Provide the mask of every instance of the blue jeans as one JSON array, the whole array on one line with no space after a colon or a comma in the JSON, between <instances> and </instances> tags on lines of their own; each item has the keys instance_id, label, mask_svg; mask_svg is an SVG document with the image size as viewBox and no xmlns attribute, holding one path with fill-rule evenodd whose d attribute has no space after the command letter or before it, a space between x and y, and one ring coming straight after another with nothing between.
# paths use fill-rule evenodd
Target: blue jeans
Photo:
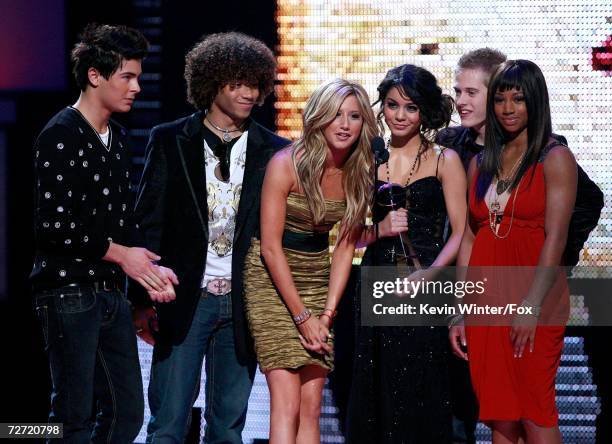
<instances>
[{"instance_id":1,"label":"blue jeans","mask_svg":"<svg viewBox=\"0 0 612 444\"><path fill-rule=\"evenodd\" d=\"M216 296L203 290L190 328L184 341L178 345L170 345L159 343L155 344L148 394L151 417L147 429L147 443L184 443L191 420L191 409L199 393L202 363L205 356L206 385L205 390L206 403L205 414L206 424L204 442L209 443L242 443L241 434L245 424L248 402L254 377L255 365L242 365L238 362L235 349L231 307L231 294Z\"/></svg>"},{"instance_id":2,"label":"blue jeans","mask_svg":"<svg viewBox=\"0 0 612 444\"><path fill-rule=\"evenodd\" d=\"M51 397L51 409L48 422L64 423L64 438L59 442L72 443L131 443L138 434L143 421L144 405L142 382L135 334L129 306L123 294L118 291L96 291L92 286L85 285L76 287L69 286L37 293L35 297L35 310L41 323L49 360L53 387ZM92 414L93 400L97 401L95 419Z\"/></svg>"}]
</instances>

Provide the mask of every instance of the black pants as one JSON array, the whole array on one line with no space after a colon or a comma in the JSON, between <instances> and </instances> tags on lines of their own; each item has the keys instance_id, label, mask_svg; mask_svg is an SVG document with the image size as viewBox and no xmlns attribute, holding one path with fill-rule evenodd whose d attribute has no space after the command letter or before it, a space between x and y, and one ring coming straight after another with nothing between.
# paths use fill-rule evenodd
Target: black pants
<instances>
[{"instance_id":1,"label":"black pants","mask_svg":"<svg viewBox=\"0 0 612 444\"><path fill-rule=\"evenodd\" d=\"M35 308L42 327L49 359L53 386L49 422L64 424L64 439L60 442L73 443L103 442L108 443L132 443L142 426L144 410L143 391L136 339L129 306L123 294L117 291L95 291L93 287L84 285L79 287L72 286L41 292L35 295ZM96 400L96 417L92 418L92 406Z\"/></svg>"}]
</instances>

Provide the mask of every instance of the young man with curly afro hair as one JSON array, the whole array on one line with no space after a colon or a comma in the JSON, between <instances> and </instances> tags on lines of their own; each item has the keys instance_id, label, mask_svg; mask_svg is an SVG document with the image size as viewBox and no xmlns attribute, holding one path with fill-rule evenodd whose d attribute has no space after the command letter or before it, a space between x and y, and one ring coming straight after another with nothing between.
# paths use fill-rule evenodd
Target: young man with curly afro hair
<instances>
[{"instance_id":1,"label":"young man with curly afro hair","mask_svg":"<svg viewBox=\"0 0 612 444\"><path fill-rule=\"evenodd\" d=\"M147 148L146 162L135 211L137 224L145 246L161 256L160 264L175 270L180 283L174 290L170 285L158 295L158 299L170 301L157 305L157 331L150 335L146 322L142 322L143 336L155 344L148 395L151 415L147 430L147 442L184 442L189 426L191 409L198 393L202 361L206 357L206 374L205 443L240 443L255 369L255 361L243 307L243 267L251 238L258 235L260 196L265 167L274 153L289 143L261 126L250 118L253 107L261 104L273 89L276 67L274 55L261 41L241 33L230 32L210 35L198 42L186 56L185 76L188 100L197 110L194 114L153 128ZM153 309L143 310L142 320L154 315Z\"/></svg>"}]
</instances>

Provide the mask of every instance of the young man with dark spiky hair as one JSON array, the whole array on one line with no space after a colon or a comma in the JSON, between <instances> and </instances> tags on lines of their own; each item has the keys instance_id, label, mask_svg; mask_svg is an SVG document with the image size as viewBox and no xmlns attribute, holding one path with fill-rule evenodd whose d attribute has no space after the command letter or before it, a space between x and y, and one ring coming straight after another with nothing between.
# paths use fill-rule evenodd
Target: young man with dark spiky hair
<instances>
[{"instance_id":1,"label":"young man with dark spiky hair","mask_svg":"<svg viewBox=\"0 0 612 444\"><path fill-rule=\"evenodd\" d=\"M240 443L255 369L255 361L243 306L243 269L251 238L259 232L260 195L266 165L274 153L289 143L256 123L250 117L253 107L261 104L273 89L276 65L273 54L261 41L237 32L210 35L199 41L187 55L185 72L188 100L198 111L192 115L155 127L151 133L136 208L136 221L145 246L163 257L160 263L175 270L180 281L174 301L157 306L158 322L148 395L151 415L147 430L147 443L183 443L189 427L191 410L198 393L202 363L206 357L206 428L204 442L209 443ZM143 322L144 334L149 323Z\"/></svg>"},{"instance_id":2,"label":"young man with dark spiky hair","mask_svg":"<svg viewBox=\"0 0 612 444\"><path fill-rule=\"evenodd\" d=\"M35 166L37 201L35 218L36 250L33 270L30 276L34 291L36 313L41 322L48 354L53 385L49 422L64 424L63 440L73 443L106 442L128 443L136 437L142 424L144 408L140 368L130 309L123 292L126 274L150 291L163 289L171 272L165 273L151 262L161 258L146 249L127 246L131 207L129 187L130 155L126 141L127 131L110 118L114 112L129 112L140 89L141 62L148 52L148 43L140 32L123 26L88 25L71 53L74 75L81 92L76 103L60 111L45 126L35 144ZM96 419L91 417L91 406L97 401Z\"/></svg>"}]
</instances>

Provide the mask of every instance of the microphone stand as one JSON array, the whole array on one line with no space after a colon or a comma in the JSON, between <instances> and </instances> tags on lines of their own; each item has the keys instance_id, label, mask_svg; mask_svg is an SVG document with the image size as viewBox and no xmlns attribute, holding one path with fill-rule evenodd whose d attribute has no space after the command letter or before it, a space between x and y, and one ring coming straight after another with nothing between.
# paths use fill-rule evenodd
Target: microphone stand
<instances>
[{"instance_id":1,"label":"microphone stand","mask_svg":"<svg viewBox=\"0 0 612 444\"><path fill-rule=\"evenodd\" d=\"M378 150L374 152L375 165L374 172L374 205L376 205L376 199L378 191L377 185L378 179L378 168L383 164L388 161L389 154L387 150L381 151ZM377 254L379 235L379 230L378 223L375 223L374 226L375 234L373 262L374 266L378 265L378 258Z\"/></svg>"},{"instance_id":2,"label":"microphone stand","mask_svg":"<svg viewBox=\"0 0 612 444\"><path fill-rule=\"evenodd\" d=\"M405 232L403 232L398 235L402 249L403 256L408 266L408 258L410 258L413 266L418 270L423 269L415 250ZM386 151L383 153L379 152L375 152L375 163L376 165L374 179L376 184L378 177L378 167L382 164L388 161L388 152ZM390 188L389 193L390 199L390 203L392 210L396 210L392 190L391 184L388 184ZM378 224L375 224L375 243L379 240ZM407 209L409 209L409 202L407 197L406 201ZM378 190L375 185L376 193ZM377 265L375 257L375 265ZM406 251L406 250L408 250L408 255Z\"/></svg>"}]
</instances>

